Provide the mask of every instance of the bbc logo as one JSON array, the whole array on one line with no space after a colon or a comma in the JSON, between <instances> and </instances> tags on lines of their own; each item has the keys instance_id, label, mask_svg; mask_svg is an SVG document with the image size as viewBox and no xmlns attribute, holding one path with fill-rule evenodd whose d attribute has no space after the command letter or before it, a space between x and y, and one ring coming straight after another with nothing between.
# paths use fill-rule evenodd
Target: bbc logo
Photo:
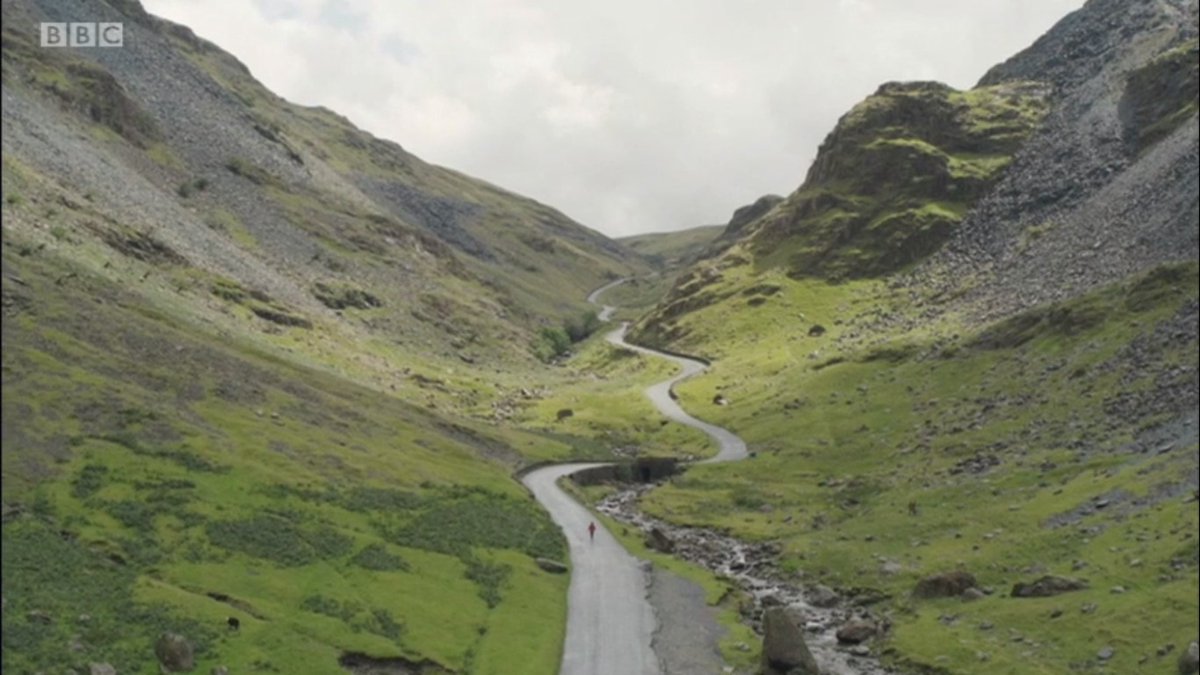
<instances>
[{"instance_id":1,"label":"bbc logo","mask_svg":"<svg viewBox=\"0 0 1200 675\"><path fill-rule=\"evenodd\" d=\"M43 22L40 26L40 43L42 47L123 47L123 24L118 22L77 22L65 23Z\"/></svg>"}]
</instances>

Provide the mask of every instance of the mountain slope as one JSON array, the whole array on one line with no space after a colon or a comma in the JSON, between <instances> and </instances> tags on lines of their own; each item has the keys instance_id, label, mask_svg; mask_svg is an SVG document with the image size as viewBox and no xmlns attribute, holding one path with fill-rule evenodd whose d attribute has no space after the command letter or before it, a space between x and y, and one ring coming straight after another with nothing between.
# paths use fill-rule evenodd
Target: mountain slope
<instances>
[{"instance_id":1,"label":"mountain slope","mask_svg":"<svg viewBox=\"0 0 1200 675\"><path fill-rule=\"evenodd\" d=\"M723 230L724 226L713 225L696 227L672 232L642 234L625 237L618 239L622 244L665 267L674 267L689 263L701 253Z\"/></svg>"},{"instance_id":2,"label":"mountain slope","mask_svg":"<svg viewBox=\"0 0 1200 675\"><path fill-rule=\"evenodd\" d=\"M88 5L94 15L126 22L127 45L121 49L65 51L37 48L35 21L64 19L78 9L47 1L39 4L11 3L5 5L5 155L13 167L54 177L100 214L120 224L100 223L103 232L121 229L151 233L193 266L264 292L308 318L336 322L337 301L323 299L344 285L357 284L379 301L371 316L383 333L418 343L440 333L481 343L483 353L500 351L537 321L575 313L581 296L604 279L638 270L637 256L546 206L418 159L394 144L368 136L332 112L289 104L263 88L234 58L181 27L148 16L134 3Z\"/></svg>"},{"instance_id":3,"label":"mountain slope","mask_svg":"<svg viewBox=\"0 0 1200 675\"><path fill-rule=\"evenodd\" d=\"M643 499L642 508L661 518L778 542L778 567L804 583L832 586L849 599L874 608L879 633L870 648L906 671L948 673L1166 672L1198 629L1197 489L1200 457L1197 244L1196 2L1092 0L1024 52L993 70L969 93L929 84L887 85L840 121L798 191L741 230L729 246L694 264L636 328L636 339L715 360L709 373L676 387L684 407L745 437L755 457L741 465L693 470ZM962 146L962 115L937 115L958 97L993 96L1011 87L1037 95L1001 111L998 122L1026 121L1000 152L975 153ZM920 580L954 570L969 572L982 593L926 600L914 592ZM1060 596L1015 597L1014 586L1048 575L1081 579L1086 587ZM952 171L957 158L992 170L956 188L948 208L943 188L970 174ZM873 121L862 111L889 110Z\"/></svg>"},{"instance_id":4,"label":"mountain slope","mask_svg":"<svg viewBox=\"0 0 1200 675\"><path fill-rule=\"evenodd\" d=\"M159 672L154 643L162 631L181 633L195 648L198 671L226 665L234 672L346 673L376 667L423 673L555 673L561 647L567 581L538 568L535 557L563 558L562 535L510 475L522 463L578 453L564 441L491 423L491 402L516 393L543 370L531 346L540 329L583 312L586 292L608 278L644 272L640 257L535 201L427 162L363 132L330 111L292 105L263 88L233 57L181 27L147 15L135 1L3 3L2 142L4 671L88 671L91 663L110 663L120 673ZM37 22L79 18L125 22L122 49L67 50L38 48Z\"/></svg>"}]
</instances>

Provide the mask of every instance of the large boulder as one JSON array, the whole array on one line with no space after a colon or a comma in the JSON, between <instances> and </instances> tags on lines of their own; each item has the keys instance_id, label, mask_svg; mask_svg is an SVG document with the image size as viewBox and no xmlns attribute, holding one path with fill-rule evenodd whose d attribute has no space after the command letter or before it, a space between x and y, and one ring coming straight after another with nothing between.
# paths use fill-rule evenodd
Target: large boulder
<instances>
[{"instance_id":1,"label":"large boulder","mask_svg":"<svg viewBox=\"0 0 1200 675\"><path fill-rule=\"evenodd\" d=\"M762 675L819 675L820 671L804 640L801 630L782 607L774 607L765 610L763 623L764 635L762 655Z\"/></svg>"},{"instance_id":2,"label":"large boulder","mask_svg":"<svg viewBox=\"0 0 1200 675\"><path fill-rule=\"evenodd\" d=\"M953 571L926 577L918 581L912 592L913 597L923 599L960 596L967 589L976 587L977 583L973 575L963 571Z\"/></svg>"},{"instance_id":3,"label":"large boulder","mask_svg":"<svg viewBox=\"0 0 1200 675\"><path fill-rule=\"evenodd\" d=\"M1048 597L1072 591L1087 589L1087 583L1081 580L1050 575L1046 575L1030 583L1019 582L1014 585L1010 596L1023 598L1038 597Z\"/></svg>"},{"instance_id":4,"label":"large boulder","mask_svg":"<svg viewBox=\"0 0 1200 675\"><path fill-rule=\"evenodd\" d=\"M1185 650L1181 653L1177 663L1178 671L1180 675L1194 675L1200 672L1200 644L1196 641L1192 641Z\"/></svg>"},{"instance_id":5,"label":"large boulder","mask_svg":"<svg viewBox=\"0 0 1200 675\"><path fill-rule=\"evenodd\" d=\"M645 545L651 549L663 553L673 553L675 546L675 542L661 529L657 527L653 527L645 534Z\"/></svg>"},{"instance_id":6,"label":"large boulder","mask_svg":"<svg viewBox=\"0 0 1200 675\"><path fill-rule=\"evenodd\" d=\"M195 664L192 644L183 636L175 633L163 633L158 639L155 646L155 653L164 671L169 672L184 672L192 670Z\"/></svg>"}]
</instances>

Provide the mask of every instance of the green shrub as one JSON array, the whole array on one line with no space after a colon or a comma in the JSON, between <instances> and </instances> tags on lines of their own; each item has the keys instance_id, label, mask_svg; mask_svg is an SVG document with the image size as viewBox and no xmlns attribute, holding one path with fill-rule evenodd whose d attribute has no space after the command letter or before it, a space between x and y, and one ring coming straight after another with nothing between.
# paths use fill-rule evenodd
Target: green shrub
<instances>
[{"instance_id":1,"label":"green shrub","mask_svg":"<svg viewBox=\"0 0 1200 675\"><path fill-rule=\"evenodd\" d=\"M371 618L365 627L368 631L391 639L396 642L402 637L405 627L403 623L396 620L388 610L382 609L371 609Z\"/></svg>"},{"instance_id":2,"label":"green shrub","mask_svg":"<svg viewBox=\"0 0 1200 675\"><path fill-rule=\"evenodd\" d=\"M316 558L314 550L305 540L300 529L292 522L276 516L259 515L248 519L227 521L210 521L206 526L206 532L213 545L272 561L284 566L298 566L313 562Z\"/></svg>"},{"instance_id":3,"label":"green shrub","mask_svg":"<svg viewBox=\"0 0 1200 675\"><path fill-rule=\"evenodd\" d=\"M505 564L489 562L468 554L462 559L466 566L465 577L477 585L479 595L487 604L490 609L495 607L501 602L501 589L511 573L511 568Z\"/></svg>"},{"instance_id":4,"label":"green shrub","mask_svg":"<svg viewBox=\"0 0 1200 675\"><path fill-rule=\"evenodd\" d=\"M93 463L84 466L72 483L72 495L81 500L87 499L101 489L108 472L108 466Z\"/></svg>"},{"instance_id":5,"label":"green shrub","mask_svg":"<svg viewBox=\"0 0 1200 675\"><path fill-rule=\"evenodd\" d=\"M417 508L427 501L416 493L390 488L380 488L365 486L357 486L342 495L339 501L343 507L352 511L364 512L403 511Z\"/></svg>"},{"instance_id":6,"label":"green shrub","mask_svg":"<svg viewBox=\"0 0 1200 675\"><path fill-rule=\"evenodd\" d=\"M532 557L565 558L566 552L561 532L545 514L532 503L494 496L481 497L473 496L443 502L424 510L400 527L384 533L392 542L402 546L425 549L450 554L465 555L471 548L505 548L523 552Z\"/></svg>"},{"instance_id":7,"label":"green shrub","mask_svg":"<svg viewBox=\"0 0 1200 675\"><path fill-rule=\"evenodd\" d=\"M218 633L212 626L172 614L163 606L134 603L134 582L139 572L131 565L116 565L104 555L90 551L77 540L60 534L61 526L51 521L26 518L3 524L0 569L6 604L2 640L3 672L67 672L80 667L80 655L65 648L74 636L89 647L85 661L109 662L122 672L136 672L146 662L147 648L161 632L169 630L185 634L193 643L198 659L210 651ZM91 616L86 623L74 622L83 613ZM37 620L42 616L50 617L48 624Z\"/></svg>"},{"instance_id":8,"label":"green shrub","mask_svg":"<svg viewBox=\"0 0 1200 675\"><path fill-rule=\"evenodd\" d=\"M352 557L349 562L354 565L370 570L379 571L406 571L410 569L408 563L398 556L389 552L383 544L374 543L365 547Z\"/></svg>"}]
</instances>

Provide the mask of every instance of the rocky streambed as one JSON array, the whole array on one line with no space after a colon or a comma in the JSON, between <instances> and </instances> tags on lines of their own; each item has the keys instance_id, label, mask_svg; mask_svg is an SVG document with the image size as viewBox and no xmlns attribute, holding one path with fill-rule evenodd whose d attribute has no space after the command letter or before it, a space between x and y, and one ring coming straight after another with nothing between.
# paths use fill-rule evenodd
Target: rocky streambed
<instances>
[{"instance_id":1,"label":"rocky streambed","mask_svg":"<svg viewBox=\"0 0 1200 675\"><path fill-rule=\"evenodd\" d=\"M676 526L647 516L638 509L638 500L654 485L637 485L624 488L606 498L596 508L624 524L642 531L653 548L702 566L735 582L753 601L753 606L743 610L744 620L761 636L764 631L763 618L767 609L782 607L804 634L804 640L824 675L884 675L894 672L880 665L870 646L887 628L886 624L864 607L855 605L831 589L817 585L803 588L783 580L775 564L779 551L776 545L768 543L751 544L705 529Z\"/></svg>"}]
</instances>

